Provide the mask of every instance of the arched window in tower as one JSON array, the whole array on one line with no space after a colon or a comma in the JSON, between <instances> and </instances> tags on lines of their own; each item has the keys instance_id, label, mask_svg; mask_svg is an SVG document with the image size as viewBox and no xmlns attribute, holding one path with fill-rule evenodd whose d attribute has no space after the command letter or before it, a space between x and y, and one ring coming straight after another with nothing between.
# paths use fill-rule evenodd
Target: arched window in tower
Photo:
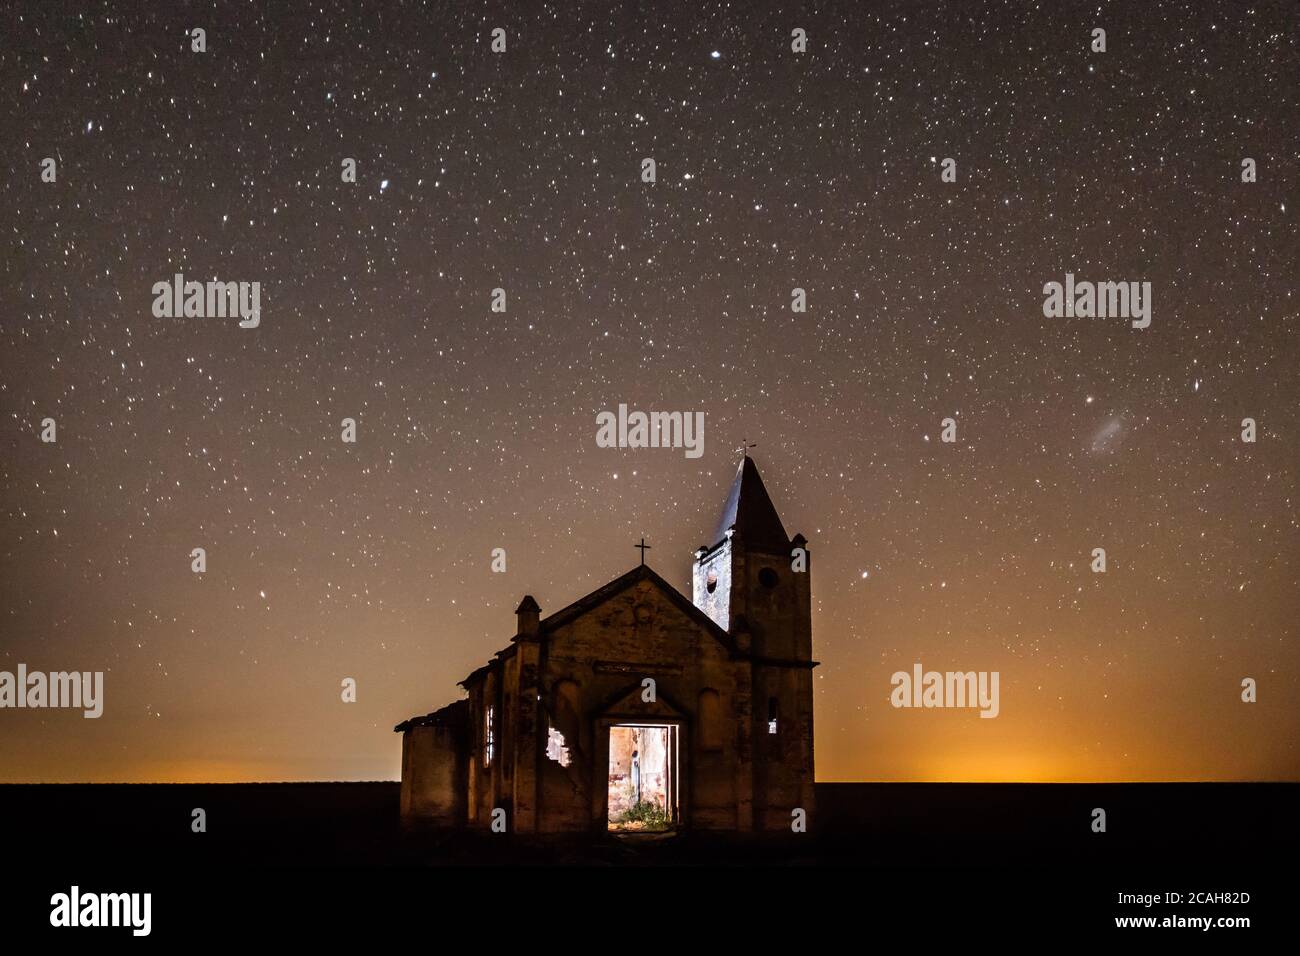
<instances>
[{"instance_id":1,"label":"arched window in tower","mask_svg":"<svg viewBox=\"0 0 1300 956\"><path fill-rule=\"evenodd\" d=\"M778 734L779 705L778 698L774 697L770 697L768 703L768 734L773 735Z\"/></svg>"},{"instance_id":2,"label":"arched window in tower","mask_svg":"<svg viewBox=\"0 0 1300 956\"><path fill-rule=\"evenodd\" d=\"M721 750L723 746L723 723L720 696L714 689L703 689L699 695L699 746L701 750Z\"/></svg>"},{"instance_id":3,"label":"arched window in tower","mask_svg":"<svg viewBox=\"0 0 1300 956\"><path fill-rule=\"evenodd\" d=\"M717 587L718 579L716 572L709 571L706 580L706 591L710 594L714 593Z\"/></svg>"}]
</instances>

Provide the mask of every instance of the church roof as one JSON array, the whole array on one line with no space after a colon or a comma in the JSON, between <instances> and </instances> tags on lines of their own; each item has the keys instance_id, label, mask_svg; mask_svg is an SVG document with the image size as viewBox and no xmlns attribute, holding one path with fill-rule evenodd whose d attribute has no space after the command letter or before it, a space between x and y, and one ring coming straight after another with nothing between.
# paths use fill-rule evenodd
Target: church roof
<instances>
[{"instance_id":1,"label":"church roof","mask_svg":"<svg viewBox=\"0 0 1300 956\"><path fill-rule=\"evenodd\" d=\"M727 531L734 527L741 536L746 546L783 551L789 547L790 542L779 516L766 490L753 459L746 455L742 459L718 520L711 544L715 545L724 539Z\"/></svg>"},{"instance_id":2,"label":"church roof","mask_svg":"<svg viewBox=\"0 0 1300 956\"><path fill-rule=\"evenodd\" d=\"M394 727L394 731L400 733L412 728L420 726L445 726L454 728L462 726L465 722L467 714L468 699L462 698L435 711L425 715L410 718Z\"/></svg>"}]
</instances>

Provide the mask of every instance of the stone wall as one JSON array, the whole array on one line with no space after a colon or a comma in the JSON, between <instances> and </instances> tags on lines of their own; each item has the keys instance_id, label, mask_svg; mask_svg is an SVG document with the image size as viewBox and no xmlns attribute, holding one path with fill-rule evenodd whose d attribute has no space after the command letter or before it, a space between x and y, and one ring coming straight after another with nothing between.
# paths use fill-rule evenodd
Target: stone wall
<instances>
[{"instance_id":1,"label":"stone wall","mask_svg":"<svg viewBox=\"0 0 1300 956\"><path fill-rule=\"evenodd\" d=\"M455 826L465 824L467 815L465 758L458 728L442 725L409 727L402 735L403 757L400 810L404 823L421 822L438 826Z\"/></svg>"},{"instance_id":2,"label":"stone wall","mask_svg":"<svg viewBox=\"0 0 1300 956\"><path fill-rule=\"evenodd\" d=\"M732 703L736 669L728 649L696 620L686 614L654 583L644 579L548 635L542 661L542 698L549 719L562 721L565 710L577 713L577 727L558 727L565 736L571 765L565 769L542 755L537 829L543 832L604 829L606 822L609 764L609 724L644 719L668 720L679 725L679 773L685 785L679 797L692 826L730 828L736 825L736 719ZM716 719L726 725L712 735L718 742L708 751L700 747L699 699L706 690L717 696ZM648 677L655 681L656 702L642 702L642 680Z\"/></svg>"}]
</instances>

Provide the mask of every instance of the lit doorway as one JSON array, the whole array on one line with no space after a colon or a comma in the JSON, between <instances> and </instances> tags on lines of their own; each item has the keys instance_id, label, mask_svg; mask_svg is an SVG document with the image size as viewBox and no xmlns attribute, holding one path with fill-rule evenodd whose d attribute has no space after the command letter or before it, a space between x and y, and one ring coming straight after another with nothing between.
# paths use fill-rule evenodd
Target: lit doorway
<instances>
[{"instance_id":1,"label":"lit doorway","mask_svg":"<svg viewBox=\"0 0 1300 956\"><path fill-rule=\"evenodd\" d=\"M609 748L607 825L609 830L623 832L665 831L674 828L679 818L678 787L678 727L674 724L618 724L609 727Z\"/></svg>"}]
</instances>

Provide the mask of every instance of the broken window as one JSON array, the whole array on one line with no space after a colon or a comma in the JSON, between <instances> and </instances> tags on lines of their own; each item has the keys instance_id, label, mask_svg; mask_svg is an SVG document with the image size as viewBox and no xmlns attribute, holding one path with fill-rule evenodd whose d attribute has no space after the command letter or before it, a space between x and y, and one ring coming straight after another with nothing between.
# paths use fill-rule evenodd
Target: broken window
<instances>
[{"instance_id":1,"label":"broken window","mask_svg":"<svg viewBox=\"0 0 1300 956\"><path fill-rule=\"evenodd\" d=\"M773 735L778 733L778 699L775 697L770 697L768 707L768 733Z\"/></svg>"},{"instance_id":2,"label":"broken window","mask_svg":"<svg viewBox=\"0 0 1300 956\"><path fill-rule=\"evenodd\" d=\"M549 726L546 751L547 758L558 763L563 767L567 767L570 761L570 757L564 736L553 726Z\"/></svg>"},{"instance_id":3,"label":"broken window","mask_svg":"<svg viewBox=\"0 0 1300 956\"><path fill-rule=\"evenodd\" d=\"M485 730L484 745L484 767L489 767L493 760L495 749L494 718L494 708L491 704L485 708L484 726Z\"/></svg>"}]
</instances>

